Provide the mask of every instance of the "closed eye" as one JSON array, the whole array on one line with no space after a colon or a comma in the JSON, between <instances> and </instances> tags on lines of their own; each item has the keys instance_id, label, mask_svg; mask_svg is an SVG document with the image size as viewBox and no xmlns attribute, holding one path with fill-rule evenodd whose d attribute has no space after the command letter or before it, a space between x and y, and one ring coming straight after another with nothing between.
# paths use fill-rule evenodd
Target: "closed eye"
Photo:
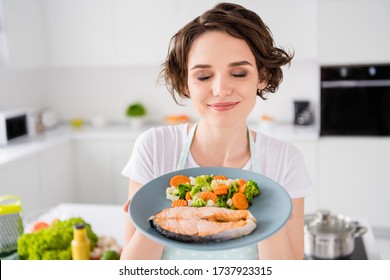
<instances>
[{"instance_id":1,"label":"closed eye","mask_svg":"<svg viewBox=\"0 0 390 280\"><path fill-rule=\"evenodd\" d=\"M204 81L210 78L212 76L200 76L196 78L200 81Z\"/></svg>"},{"instance_id":2,"label":"closed eye","mask_svg":"<svg viewBox=\"0 0 390 280\"><path fill-rule=\"evenodd\" d=\"M247 73L235 73L237 74L232 74L233 77L237 77L240 78L248 76L247 75Z\"/></svg>"}]
</instances>

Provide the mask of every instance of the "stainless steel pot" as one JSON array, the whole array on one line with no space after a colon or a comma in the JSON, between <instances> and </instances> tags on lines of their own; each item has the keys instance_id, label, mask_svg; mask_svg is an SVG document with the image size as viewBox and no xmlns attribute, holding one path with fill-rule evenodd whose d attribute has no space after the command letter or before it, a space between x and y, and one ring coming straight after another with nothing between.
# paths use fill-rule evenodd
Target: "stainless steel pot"
<instances>
[{"instance_id":1,"label":"stainless steel pot","mask_svg":"<svg viewBox=\"0 0 390 280\"><path fill-rule=\"evenodd\" d=\"M316 259L339 259L346 258L353 253L355 245L355 238L360 236L367 232L367 228L361 225L357 222L352 221L347 217L340 215L331 215L331 212L327 210L320 210L314 215L305 215L305 234L304 247L305 253L308 257Z\"/></svg>"}]
</instances>

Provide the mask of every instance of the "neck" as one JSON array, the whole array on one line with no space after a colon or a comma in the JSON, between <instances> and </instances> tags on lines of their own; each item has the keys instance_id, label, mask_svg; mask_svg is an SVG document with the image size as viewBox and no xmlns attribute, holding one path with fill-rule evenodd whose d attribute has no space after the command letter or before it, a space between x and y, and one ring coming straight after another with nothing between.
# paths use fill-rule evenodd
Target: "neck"
<instances>
[{"instance_id":1,"label":"neck","mask_svg":"<svg viewBox=\"0 0 390 280\"><path fill-rule=\"evenodd\" d=\"M197 163L201 166L220 166L241 168L246 164L250 157L250 152L248 134L248 129L245 123L234 127L216 127L202 121L198 124L191 147L191 153Z\"/></svg>"}]
</instances>

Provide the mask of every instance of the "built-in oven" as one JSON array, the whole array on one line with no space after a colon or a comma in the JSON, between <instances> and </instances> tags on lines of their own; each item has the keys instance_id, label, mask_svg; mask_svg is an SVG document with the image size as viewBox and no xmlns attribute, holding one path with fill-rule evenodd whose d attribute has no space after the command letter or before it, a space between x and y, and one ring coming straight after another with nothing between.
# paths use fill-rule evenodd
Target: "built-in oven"
<instances>
[{"instance_id":1,"label":"built-in oven","mask_svg":"<svg viewBox=\"0 0 390 280\"><path fill-rule=\"evenodd\" d=\"M358 65L324 66L321 67L321 86L320 109L320 136L330 135L339 136L390 136L390 65L380 64L382 65Z\"/></svg>"}]
</instances>

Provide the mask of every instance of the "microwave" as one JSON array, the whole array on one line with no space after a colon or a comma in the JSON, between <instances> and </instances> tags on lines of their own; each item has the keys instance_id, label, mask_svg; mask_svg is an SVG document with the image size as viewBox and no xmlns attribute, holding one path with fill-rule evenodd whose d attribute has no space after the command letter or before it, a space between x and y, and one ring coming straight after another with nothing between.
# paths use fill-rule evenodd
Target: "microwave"
<instances>
[{"instance_id":1,"label":"microwave","mask_svg":"<svg viewBox=\"0 0 390 280\"><path fill-rule=\"evenodd\" d=\"M28 136L33 135L35 128L31 110L13 110L11 111L0 111L0 145L6 145L13 141L13 140Z\"/></svg>"}]
</instances>

